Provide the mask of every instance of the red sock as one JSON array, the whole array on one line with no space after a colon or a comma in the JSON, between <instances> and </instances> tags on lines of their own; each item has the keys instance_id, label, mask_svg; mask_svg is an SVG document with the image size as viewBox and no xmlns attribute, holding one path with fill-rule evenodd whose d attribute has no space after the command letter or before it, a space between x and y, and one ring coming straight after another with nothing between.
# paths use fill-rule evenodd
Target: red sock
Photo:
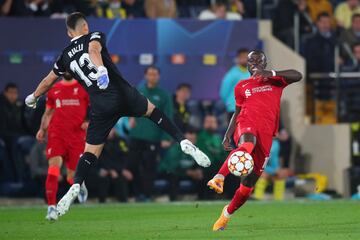
<instances>
[{"instance_id":1,"label":"red sock","mask_svg":"<svg viewBox=\"0 0 360 240\"><path fill-rule=\"evenodd\" d=\"M58 178L60 174L60 168L57 166L49 166L48 171L48 173L45 186L46 190L46 194L48 205L55 205L56 203L56 199L58 188Z\"/></svg>"},{"instance_id":2,"label":"red sock","mask_svg":"<svg viewBox=\"0 0 360 240\"><path fill-rule=\"evenodd\" d=\"M232 214L245 203L251 194L253 188L247 187L241 184L234 196L227 209L228 213L231 214Z\"/></svg>"},{"instance_id":3,"label":"red sock","mask_svg":"<svg viewBox=\"0 0 360 240\"><path fill-rule=\"evenodd\" d=\"M225 178L229 173L228 164L228 160L231 155L235 152L240 150L245 151L250 154L251 154L254 148L254 144L250 142L245 142L240 145L239 148L236 149L231 151L228 156L226 160L224 162L222 166L218 172L218 174L220 174L224 176Z\"/></svg>"},{"instance_id":4,"label":"red sock","mask_svg":"<svg viewBox=\"0 0 360 240\"><path fill-rule=\"evenodd\" d=\"M241 144L238 149L239 150L245 151L250 154L253 152L254 147L255 147L253 143L249 142L245 142Z\"/></svg>"}]
</instances>

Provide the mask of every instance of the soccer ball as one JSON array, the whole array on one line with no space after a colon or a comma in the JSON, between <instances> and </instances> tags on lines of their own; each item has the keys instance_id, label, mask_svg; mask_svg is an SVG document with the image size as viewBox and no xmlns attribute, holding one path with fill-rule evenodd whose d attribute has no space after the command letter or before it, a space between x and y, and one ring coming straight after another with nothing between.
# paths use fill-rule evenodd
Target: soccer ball
<instances>
[{"instance_id":1,"label":"soccer ball","mask_svg":"<svg viewBox=\"0 0 360 240\"><path fill-rule=\"evenodd\" d=\"M254 166L254 162L253 159L250 154L243 151L235 151L230 157L228 163L228 168L230 172L231 173L236 176L246 176L252 172Z\"/></svg>"}]
</instances>

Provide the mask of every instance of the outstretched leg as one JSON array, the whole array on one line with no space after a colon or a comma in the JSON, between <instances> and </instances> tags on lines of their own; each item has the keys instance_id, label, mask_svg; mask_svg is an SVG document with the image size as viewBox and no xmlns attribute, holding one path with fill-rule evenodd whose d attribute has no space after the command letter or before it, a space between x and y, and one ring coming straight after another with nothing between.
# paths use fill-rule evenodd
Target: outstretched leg
<instances>
[{"instance_id":1,"label":"outstretched leg","mask_svg":"<svg viewBox=\"0 0 360 240\"><path fill-rule=\"evenodd\" d=\"M245 133L243 134L242 134L239 141L238 148L235 149L230 152L227 158L224 162L218 173L209 181L207 185L208 185L210 189L215 189L213 190L219 194L223 193L223 188L225 177L229 174L228 163L229 158L231 157L234 152L240 151L244 151L250 154L252 154L254 148L256 144L256 136L250 133Z\"/></svg>"},{"instance_id":2,"label":"outstretched leg","mask_svg":"<svg viewBox=\"0 0 360 240\"><path fill-rule=\"evenodd\" d=\"M256 144L256 136L250 133L245 133L241 135L240 140L238 146L238 148L230 152L229 156L227 158L220 169L217 176L220 177L224 178L225 177L229 174L228 164L228 160L232 154L233 153L237 151L244 151L250 154L252 154L254 148Z\"/></svg>"},{"instance_id":3,"label":"outstretched leg","mask_svg":"<svg viewBox=\"0 0 360 240\"><path fill-rule=\"evenodd\" d=\"M211 163L208 157L200 150L187 139L185 139L183 133L179 129L162 111L157 108L148 100L148 106L145 115L147 117L152 121L159 127L175 139L180 145L183 152L192 156L197 163L199 165L203 167L208 167Z\"/></svg>"},{"instance_id":4,"label":"outstretched leg","mask_svg":"<svg viewBox=\"0 0 360 240\"><path fill-rule=\"evenodd\" d=\"M256 172L253 172L249 175L248 175L240 185L229 205L225 206L218 220L217 220L213 226L213 231L217 231L224 230L226 227L230 219L231 215L247 201L250 196L255 185L259 177Z\"/></svg>"},{"instance_id":5,"label":"outstretched leg","mask_svg":"<svg viewBox=\"0 0 360 240\"><path fill-rule=\"evenodd\" d=\"M147 117L152 121L159 127L171 136L179 143L183 140L185 139L185 138L183 134L180 130L164 113L148 100L148 104L146 114L145 112L145 117Z\"/></svg>"},{"instance_id":6,"label":"outstretched leg","mask_svg":"<svg viewBox=\"0 0 360 240\"><path fill-rule=\"evenodd\" d=\"M227 211L230 215L232 214L246 202L250 196L255 185L259 177L256 172L253 172L249 175L248 175L240 185L234 196L227 209Z\"/></svg>"}]
</instances>

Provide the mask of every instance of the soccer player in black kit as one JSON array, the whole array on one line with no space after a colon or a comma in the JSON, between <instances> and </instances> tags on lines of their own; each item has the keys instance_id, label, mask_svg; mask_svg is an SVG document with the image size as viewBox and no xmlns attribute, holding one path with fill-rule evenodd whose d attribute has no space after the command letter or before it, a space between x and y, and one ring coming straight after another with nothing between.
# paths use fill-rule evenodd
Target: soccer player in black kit
<instances>
[{"instance_id":1,"label":"soccer player in black kit","mask_svg":"<svg viewBox=\"0 0 360 240\"><path fill-rule=\"evenodd\" d=\"M87 131L86 144L84 152L81 156L77 166L74 179L74 183L69 190L59 202L57 206L58 215L63 215L68 211L71 204L78 195L80 190L80 186L85 179L91 167L95 165L102 151L107 135L119 118L124 116L147 117L176 140L181 146L182 151L187 154L191 155L200 166L206 167L210 166L210 159L188 140L183 135L175 125L158 109L125 80L112 62L106 47L105 35L100 32L93 32L89 33L89 28L85 16L81 13L76 12L69 15L66 20L67 31L72 42L66 47L58 58L52 70L40 83L34 92L27 97L25 101L27 106L35 108L37 100L40 96L44 94L59 77L66 72L71 73L75 79L79 81L89 93L91 109L89 126Z\"/></svg>"}]
</instances>

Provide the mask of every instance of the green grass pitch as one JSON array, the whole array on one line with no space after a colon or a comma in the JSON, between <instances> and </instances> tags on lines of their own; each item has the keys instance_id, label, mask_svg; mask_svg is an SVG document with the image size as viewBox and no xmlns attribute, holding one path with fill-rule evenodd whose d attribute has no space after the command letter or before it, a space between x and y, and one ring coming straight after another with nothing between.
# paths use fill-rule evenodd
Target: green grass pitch
<instances>
[{"instance_id":1,"label":"green grass pitch","mask_svg":"<svg viewBox=\"0 0 360 240\"><path fill-rule=\"evenodd\" d=\"M211 228L213 223L217 218L224 204L220 202L204 202L160 204L122 204L74 206L69 213L56 222L52 223L48 222L44 219L46 208L38 206L30 207L0 207L0 240L31 239L44 239L48 240L63 239L87 240L128 239L140 240L147 239L182 239L186 240L201 239L223 239L276 240L283 239L310 240L332 239L341 240L347 239L356 240L360 239L360 203L351 201L307 202L294 201L281 203L271 202L250 202L234 215L226 231L220 232L212 232Z\"/></svg>"}]
</instances>

